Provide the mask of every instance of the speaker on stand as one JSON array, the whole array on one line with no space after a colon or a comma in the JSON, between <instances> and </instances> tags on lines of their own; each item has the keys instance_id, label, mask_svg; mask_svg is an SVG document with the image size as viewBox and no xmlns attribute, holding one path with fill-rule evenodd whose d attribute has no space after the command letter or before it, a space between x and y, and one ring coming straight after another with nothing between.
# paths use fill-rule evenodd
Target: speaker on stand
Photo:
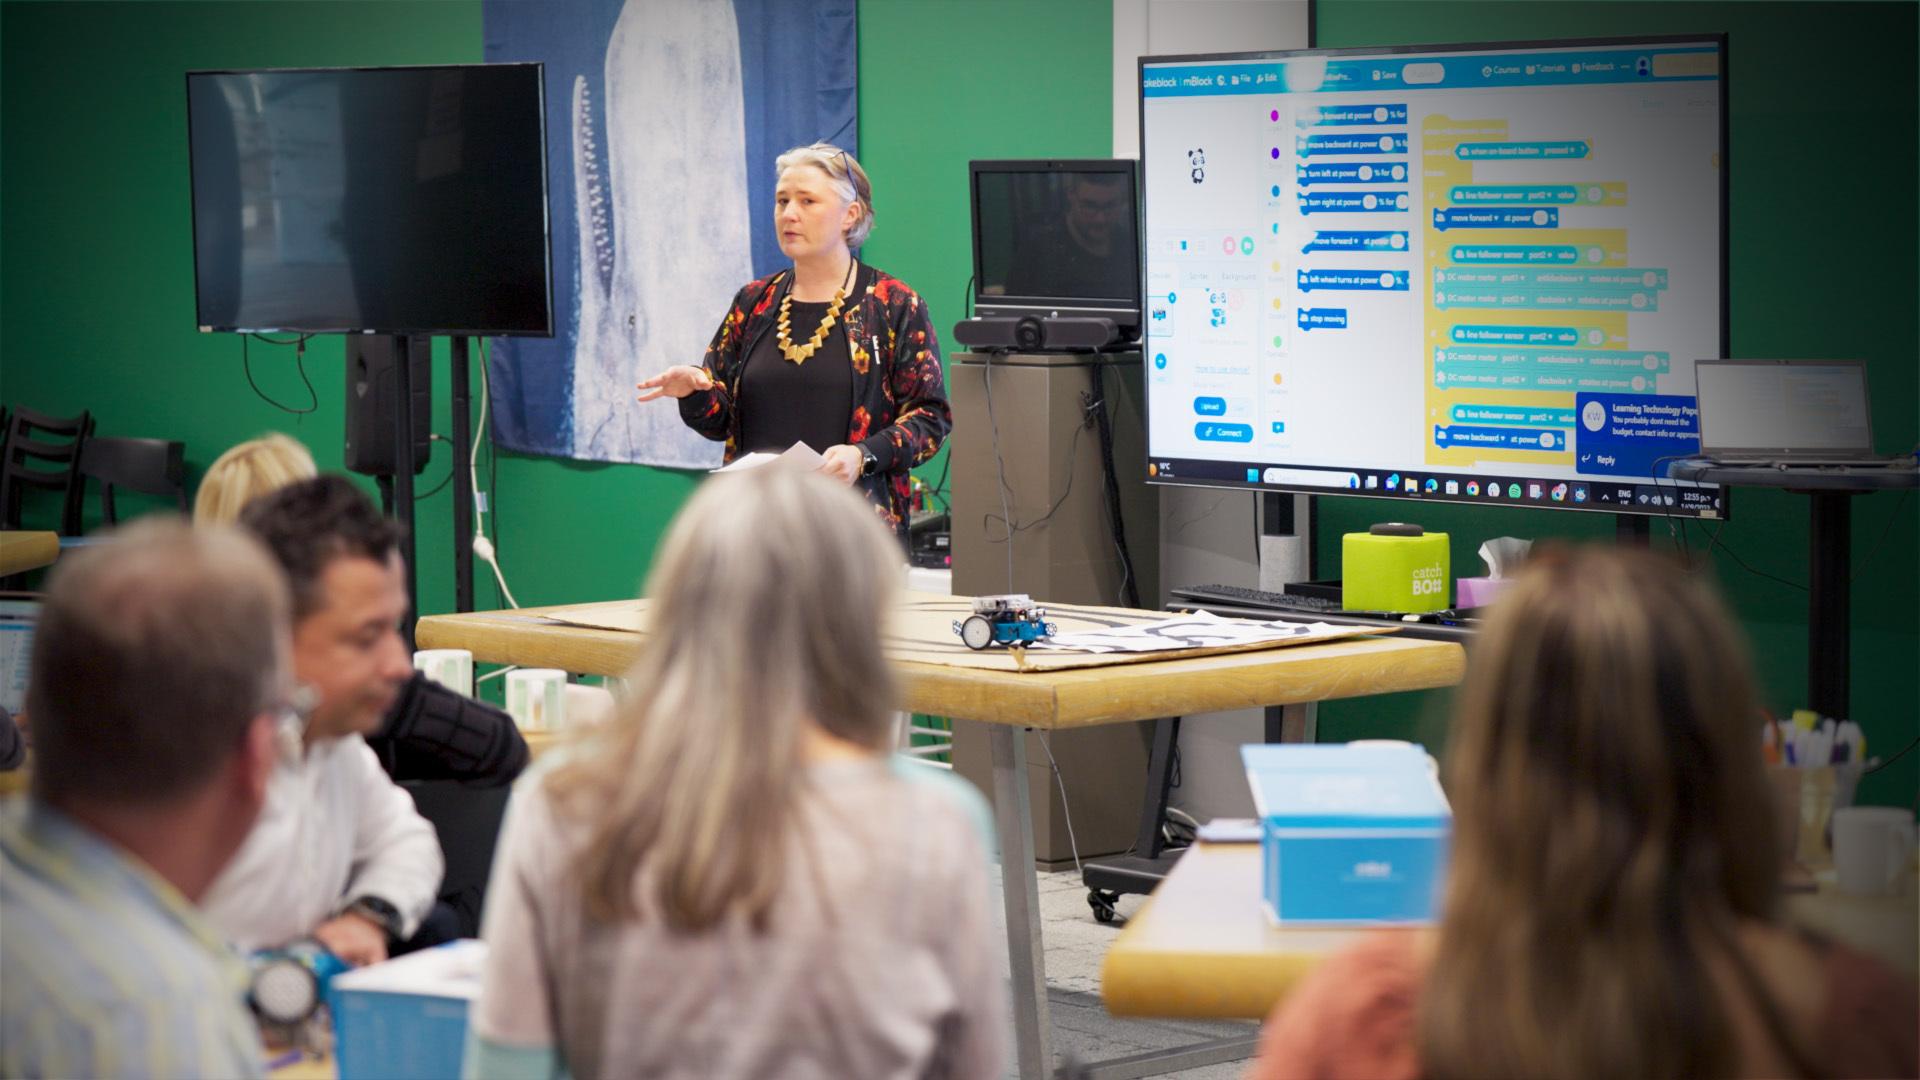
<instances>
[{"instance_id":1,"label":"speaker on stand","mask_svg":"<svg viewBox=\"0 0 1920 1080\"><path fill-rule=\"evenodd\" d=\"M344 464L347 470L375 477L381 491L384 512L402 525L400 550L404 564L409 606L402 633L410 652L413 647L413 627L418 611L413 478L424 470L431 454L431 338L426 335L349 335L346 340L346 396ZM402 399L409 401L411 408L398 408Z\"/></svg>"}]
</instances>

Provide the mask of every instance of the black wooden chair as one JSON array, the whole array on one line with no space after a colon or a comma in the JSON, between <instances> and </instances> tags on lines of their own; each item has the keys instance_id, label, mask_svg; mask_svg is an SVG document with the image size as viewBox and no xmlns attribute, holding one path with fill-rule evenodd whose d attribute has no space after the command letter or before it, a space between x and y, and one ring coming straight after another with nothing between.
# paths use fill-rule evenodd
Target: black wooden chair
<instances>
[{"instance_id":1,"label":"black wooden chair","mask_svg":"<svg viewBox=\"0 0 1920 1080\"><path fill-rule=\"evenodd\" d=\"M58 492L62 504L57 530L61 535L79 535L82 530L81 503L84 485L80 470L83 449L93 430L93 419L87 411L70 418L53 417L16 406L7 423L4 452L0 461L0 528L20 530L26 491L33 490Z\"/></svg>"},{"instance_id":2,"label":"black wooden chair","mask_svg":"<svg viewBox=\"0 0 1920 1080\"><path fill-rule=\"evenodd\" d=\"M99 482L103 521L110 525L118 522L115 491L122 490L171 498L177 510L185 515L188 511L185 481L184 446L182 442L162 439L96 436L87 440L82 456L81 470L84 476Z\"/></svg>"}]
</instances>

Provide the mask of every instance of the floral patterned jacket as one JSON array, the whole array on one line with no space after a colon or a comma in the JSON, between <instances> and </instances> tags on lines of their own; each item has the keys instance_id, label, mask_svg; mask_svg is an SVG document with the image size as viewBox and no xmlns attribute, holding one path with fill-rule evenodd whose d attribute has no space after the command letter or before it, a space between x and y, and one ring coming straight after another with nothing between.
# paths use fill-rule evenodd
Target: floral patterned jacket
<instances>
[{"instance_id":1,"label":"floral patterned jacket","mask_svg":"<svg viewBox=\"0 0 1920 1080\"><path fill-rule=\"evenodd\" d=\"M847 335L853 374L846 443L870 450L877 462L876 473L855 482L890 527L904 536L909 508L908 468L931 459L951 429L951 411L946 396L936 333L923 300L905 283L863 263L860 279L869 283L843 310L839 331ZM715 386L708 391L692 393L678 402L683 421L706 438L725 441L725 462L738 457L741 419L732 394L759 337L774 332L780 303L791 285L791 270L750 282L738 292L706 351L703 363Z\"/></svg>"}]
</instances>

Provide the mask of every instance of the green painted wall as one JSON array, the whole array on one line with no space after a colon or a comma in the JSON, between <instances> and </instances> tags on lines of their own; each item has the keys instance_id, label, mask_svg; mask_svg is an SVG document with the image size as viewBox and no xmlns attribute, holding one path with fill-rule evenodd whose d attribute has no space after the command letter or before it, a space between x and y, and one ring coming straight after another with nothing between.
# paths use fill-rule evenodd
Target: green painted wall
<instances>
[{"instance_id":1,"label":"green painted wall","mask_svg":"<svg viewBox=\"0 0 1920 1080\"><path fill-rule=\"evenodd\" d=\"M1916 299L1920 291L1913 241L1920 224L1915 3L1638 3L1316 0L1317 44L1324 47L1711 32L1729 33L1729 120L1731 356L1742 358L1863 358L1869 365L1876 443L1884 453L1911 449L1919 440ZM1895 751L1920 729L1920 687L1915 678L1920 610L1920 499L1884 494L1854 500L1852 709L1877 753ZM1777 710L1806 704L1807 504L1804 496L1743 489L1705 572L1718 578L1752 641L1767 703ZM1424 525L1450 533L1455 571L1478 567L1476 548L1492 535L1608 539L1614 526L1609 516L1433 506L1420 508ZM1327 706L1329 737L1374 727L1435 734L1446 695L1426 694ZM1323 576L1337 574L1341 533L1362 529L1385 514L1377 501L1321 497L1318 548ZM1917 753L1863 782L1862 800L1910 804L1920 772ZM1682 529L1655 521L1655 545L1678 547ZM1714 530L1685 526L1684 540L1698 555Z\"/></svg>"},{"instance_id":2,"label":"green painted wall","mask_svg":"<svg viewBox=\"0 0 1920 1080\"><path fill-rule=\"evenodd\" d=\"M92 410L99 433L184 439L193 481L225 447L268 430L284 430L311 445L322 468L338 468L342 453L344 380L341 337L314 338L304 359L318 407L295 417L263 403L247 386L240 338L195 331L184 72L203 68L457 62L478 59L482 45L477 3L28 3L9 0L0 6L0 133L0 400L58 414ZM273 398L305 409L310 403L292 352L255 343L248 346L254 380ZM420 501L422 552L450 552L451 490ZM426 610L451 608L450 554L420 561ZM422 492L447 476L451 454L436 443ZM434 431L448 433L445 367L440 363Z\"/></svg>"},{"instance_id":3,"label":"green painted wall","mask_svg":"<svg viewBox=\"0 0 1920 1080\"><path fill-rule=\"evenodd\" d=\"M59 414L90 408L102 433L185 439L193 483L224 447L265 430L283 429L312 445L322 468L337 468L341 459L343 374L340 338L315 338L304 359L319 405L299 418L274 409L247 388L238 338L195 332L182 72L195 68L467 62L482 58L480 5L471 1L1 3L0 231L0 399ZM1101 0L1050 3L1040 9L1010 0L868 0L860 6L862 156L876 184L879 225L865 255L923 291L943 332L957 319L970 263L966 161L973 156L1101 156L1110 145L1110 19ZM696 474L502 453L497 470L496 541L509 583L524 606L600 599L634 592L666 522L698 481ZM451 610L451 494L445 489L419 503L422 611ZM291 351L252 344L253 376L265 392L287 403L308 404ZM445 366L436 360L435 431L447 433ZM437 442L421 490L446 477L451 452ZM482 567L475 593L481 607L503 605ZM1011 42L997 28L1016 22L1026 29Z\"/></svg>"}]
</instances>

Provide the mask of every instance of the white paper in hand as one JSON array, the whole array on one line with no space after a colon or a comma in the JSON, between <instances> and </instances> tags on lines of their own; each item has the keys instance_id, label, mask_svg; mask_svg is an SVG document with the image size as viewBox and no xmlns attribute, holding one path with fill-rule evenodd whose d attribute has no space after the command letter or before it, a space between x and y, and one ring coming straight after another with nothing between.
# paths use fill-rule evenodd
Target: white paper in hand
<instances>
[{"instance_id":1,"label":"white paper in hand","mask_svg":"<svg viewBox=\"0 0 1920 1080\"><path fill-rule=\"evenodd\" d=\"M759 467L778 461L805 471L817 471L825 465L823 456L803 442L797 442L779 454L768 452L757 452L744 455L731 463L711 471L717 473L740 471Z\"/></svg>"}]
</instances>

